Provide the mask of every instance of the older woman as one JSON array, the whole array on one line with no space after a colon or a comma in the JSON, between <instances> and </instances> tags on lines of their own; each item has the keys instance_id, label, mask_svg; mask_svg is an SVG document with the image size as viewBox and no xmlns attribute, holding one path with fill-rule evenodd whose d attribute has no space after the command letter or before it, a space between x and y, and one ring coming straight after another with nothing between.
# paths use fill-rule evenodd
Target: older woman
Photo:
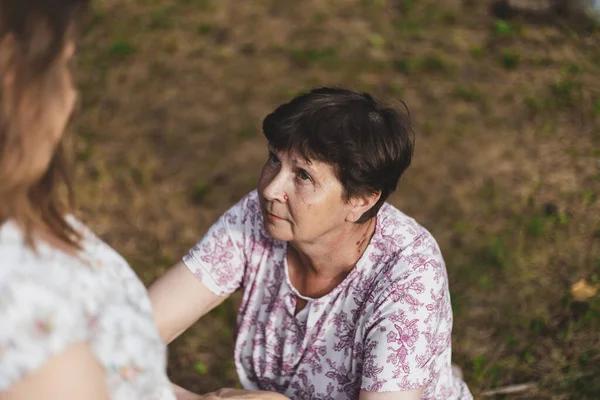
<instances>
[{"instance_id":1,"label":"older woman","mask_svg":"<svg viewBox=\"0 0 600 400\"><path fill-rule=\"evenodd\" d=\"M89 400L175 399L166 371L166 351L155 325L150 301L143 285L125 261L71 214L72 210L62 200L61 192L71 167L63 157L63 138L77 98L70 67L75 48L74 29L87 0L0 0L0 399Z\"/></svg>"},{"instance_id":2,"label":"older woman","mask_svg":"<svg viewBox=\"0 0 600 400\"><path fill-rule=\"evenodd\" d=\"M177 265L151 287L150 295L161 336L168 343L236 290L244 289L236 326L235 363L244 391L223 390L203 398L277 398L338 400L347 399L471 399L465 383L451 373L452 315L446 269L438 246L431 234L411 218L385 202L412 160L413 140L408 118L396 111L378 104L371 96L346 90L322 88L295 98L266 117L262 127L268 143L268 157L260 175L258 187L226 212ZM179 398L202 398L182 393Z\"/></svg>"}]
</instances>

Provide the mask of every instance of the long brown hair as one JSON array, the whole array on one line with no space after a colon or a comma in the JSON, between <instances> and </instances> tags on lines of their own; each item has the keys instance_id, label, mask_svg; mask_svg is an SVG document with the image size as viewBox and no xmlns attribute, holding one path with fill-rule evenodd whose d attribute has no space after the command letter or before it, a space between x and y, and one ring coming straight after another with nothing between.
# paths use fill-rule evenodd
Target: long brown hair
<instances>
[{"instance_id":1,"label":"long brown hair","mask_svg":"<svg viewBox=\"0 0 600 400\"><path fill-rule=\"evenodd\" d=\"M70 39L81 13L87 6L88 0L0 0L0 111L0 225L11 219L22 227L28 244L33 247L33 232L37 230L45 231L68 246L79 248L80 237L66 219L66 215L72 210L73 196L70 176L72 169L66 153L67 138L64 134L57 144L50 139L43 125L44 108L56 92L56 78L57 62ZM38 104L22 106L25 92L35 93ZM6 88L10 73L11 91Z\"/></svg>"}]
</instances>

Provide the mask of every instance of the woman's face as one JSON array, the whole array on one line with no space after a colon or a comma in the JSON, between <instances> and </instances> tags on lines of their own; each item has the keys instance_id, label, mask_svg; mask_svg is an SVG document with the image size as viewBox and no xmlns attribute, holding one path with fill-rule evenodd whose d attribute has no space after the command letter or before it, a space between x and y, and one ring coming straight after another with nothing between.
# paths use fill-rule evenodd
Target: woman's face
<instances>
[{"instance_id":1,"label":"woman's face","mask_svg":"<svg viewBox=\"0 0 600 400\"><path fill-rule=\"evenodd\" d=\"M258 184L258 190L265 228L270 236L278 240L312 243L328 233L334 232L345 224L351 211L350 206L343 198L343 187L336 176L332 166L323 162L307 160L295 151L276 151L270 147L269 157L262 170Z\"/></svg>"},{"instance_id":2,"label":"woman's face","mask_svg":"<svg viewBox=\"0 0 600 400\"><path fill-rule=\"evenodd\" d=\"M77 98L77 94L73 82L72 70L70 65L73 61L75 50L75 46L73 42L68 42L56 63L54 74L55 84L52 85L53 89L49 94L48 98L44 99L45 103L41 106L46 110L45 115L45 120L41 122L48 127L48 132L51 140L57 143L62 136L74 110Z\"/></svg>"},{"instance_id":3,"label":"woman's face","mask_svg":"<svg viewBox=\"0 0 600 400\"><path fill-rule=\"evenodd\" d=\"M75 107L77 96L74 86L70 64L73 60L75 49L74 40L68 40L64 47L52 63L43 72L26 82L21 83L28 66L18 64L20 62L30 62L26 56L22 61L16 56L17 44L13 36L7 35L0 42L0 53L6 54L6 60L17 60L12 63L6 63L4 71L0 74L1 88L7 95L6 105L11 117L17 134L22 136L24 151L22 157L22 162L26 167L28 179L36 179L46 171L60 141Z\"/></svg>"},{"instance_id":4,"label":"woman's face","mask_svg":"<svg viewBox=\"0 0 600 400\"><path fill-rule=\"evenodd\" d=\"M60 140L72 114L76 103L77 93L74 87L72 74L70 66L74 56L75 45L73 41L69 41L54 62L40 78L25 88L19 106L19 124L22 132L29 132L35 140L37 146L43 145L49 151L48 160L53 153L56 145Z\"/></svg>"}]
</instances>

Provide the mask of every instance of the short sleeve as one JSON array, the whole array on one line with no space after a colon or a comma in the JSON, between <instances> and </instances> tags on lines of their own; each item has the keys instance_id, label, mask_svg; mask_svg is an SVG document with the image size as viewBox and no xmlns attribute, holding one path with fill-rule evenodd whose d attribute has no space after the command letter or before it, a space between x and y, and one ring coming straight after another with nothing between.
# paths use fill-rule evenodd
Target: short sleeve
<instances>
[{"instance_id":1,"label":"short sleeve","mask_svg":"<svg viewBox=\"0 0 600 400\"><path fill-rule=\"evenodd\" d=\"M256 192L252 192L231 208L216 221L204 236L183 258L183 262L198 279L213 293L220 296L226 296L236 291L242 284L247 260L245 256L246 238L250 234L248 226L249 214L255 211L248 205L256 196Z\"/></svg>"},{"instance_id":2,"label":"short sleeve","mask_svg":"<svg viewBox=\"0 0 600 400\"><path fill-rule=\"evenodd\" d=\"M87 340L87 321L81 306L71 301L65 293L46 285L40 280L34 280L30 278L10 276L0 284L0 392L5 391L26 376L43 366L52 356L60 354L72 344Z\"/></svg>"},{"instance_id":3,"label":"short sleeve","mask_svg":"<svg viewBox=\"0 0 600 400\"><path fill-rule=\"evenodd\" d=\"M444 366L437 364L444 361L443 352L450 356L452 321L452 313L445 266L434 238L417 238L408 254L404 254L396 260L397 265L390 269L403 272L396 277L392 271L385 276L390 280L385 290L376 302L376 308L367 325L368 329L363 342L363 373L361 386L363 390L377 392L406 391L426 386Z\"/></svg>"}]
</instances>

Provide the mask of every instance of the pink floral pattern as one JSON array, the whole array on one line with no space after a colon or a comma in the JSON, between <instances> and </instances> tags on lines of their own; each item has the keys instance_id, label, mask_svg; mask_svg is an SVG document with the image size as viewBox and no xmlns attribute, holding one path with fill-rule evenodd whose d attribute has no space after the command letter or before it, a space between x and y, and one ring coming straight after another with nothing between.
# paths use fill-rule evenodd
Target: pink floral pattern
<instances>
[{"instance_id":1,"label":"pink floral pattern","mask_svg":"<svg viewBox=\"0 0 600 400\"><path fill-rule=\"evenodd\" d=\"M287 271L286 254L287 244L270 238L264 230L256 190L223 215L211 228L204 237L184 258L184 262L197 278L216 294L225 295L243 287L243 297L237 320L235 358L239 378L245 388L277 391L295 400L330 400L357 399L360 391L400 391L424 387L423 399L473 399L464 382L451 373L451 343L452 315L445 264L435 240L424 228L389 204L385 204L378 214L376 231L367 249L355 268L340 285L328 294L318 299L309 299L306 307L295 316L295 307L298 291L291 285Z\"/></svg>"},{"instance_id":2,"label":"pink floral pattern","mask_svg":"<svg viewBox=\"0 0 600 400\"><path fill-rule=\"evenodd\" d=\"M99 363L104 367L111 400L143 399L148 400L175 400L166 372L166 348L159 335L154 322L150 301L144 286L124 259L75 219L71 219L71 223L83 234L83 250L78 257L68 255L42 243L37 246L38 254L25 246L22 233L15 223L8 222L0 226L0 392L4 392L28 374L42 367L51 356L61 353L72 344L83 341L88 342Z\"/></svg>"}]
</instances>

